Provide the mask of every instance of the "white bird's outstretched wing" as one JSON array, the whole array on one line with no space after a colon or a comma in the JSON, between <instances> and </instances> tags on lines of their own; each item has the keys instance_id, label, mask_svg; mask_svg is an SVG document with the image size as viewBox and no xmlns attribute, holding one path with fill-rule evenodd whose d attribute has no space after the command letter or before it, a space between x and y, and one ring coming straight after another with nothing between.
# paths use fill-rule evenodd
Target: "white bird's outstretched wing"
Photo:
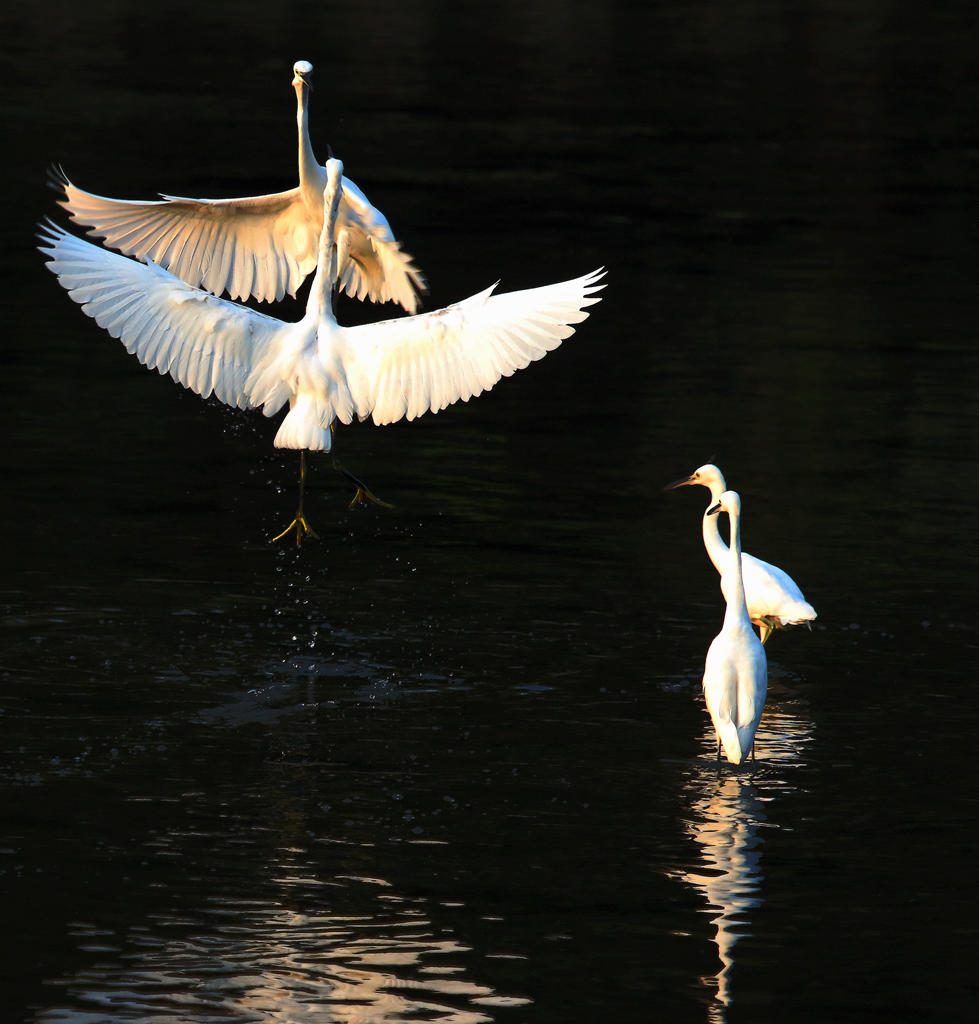
<instances>
[{"instance_id":1,"label":"white bird's outstretched wing","mask_svg":"<svg viewBox=\"0 0 979 1024\"><path fill-rule=\"evenodd\" d=\"M201 286L216 295L226 293L238 300L251 296L261 301L277 301L295 293L306 276L316 267L323 208L308 209L299 188L280 193L233 199L212 200L167 196L155 201L120 200L99 196L76 187L59 168L52 168L51 179L71 217L111 247L142 260L155 262L189 284ZM411 313L417 308L417 290L425 290L425 280L393 235L386 219L353 183L344 178L344 199L341 203L338 228L351 232L351 258L340 274L340 286L355 298L397 302Z\"/></svg>"},{"instance_id":2,"label":"white bird's outstretched wing","mask_svg":"<svg viewBox=\"0 0 979 1024\"><path fill-rule=\"evenodd\" d=\"M349 179L342 178L343 188L339 210L337 232L346 231L349 243L348 256L339 270L339 288L358 301L368 298L376 302L393 301L412 314L418 309L418 293L428 290L424 276L414 264L413 257L401 249L401 244L395 237L385 216L371 204L364 193Z\"/></svg>"},{"instance_id":3,"label":"white bird's outstretched wing","mask_svg":"<svg viewBox=\"0 0 979 1024\"><path fill-rule=\"evenodd\" d=\"M160 265L185 282L203 287L217 296L226 292L233 298L254 297L261 301L273 301L295 293L307 274L315 267L319 232L322 225L309 218L298 188L282 193L228 200L202 200L168 196L156 201L120 200L99 196L76 187L60 169L52 169L52 183L65 194L60 201L75 221L89 228L89 234L128 255Z\"/></svg>"},{"instance_id":4,"label":"white bird's outstretched wing","mask_svg":"<svg viewBox=\"0 0 979 1024\"><path fill-rule=\"evenodd\" d=\"M143 364L171 377L205 398L213 394L223 403L243 409L255 406L244 386L259 351L271 344L284 325L276 319L192 287L156 265L140 263L76 237L50 221L44 221L38 236L49 267L75 302L106 331L125 345Z\"/></svg>"},{"instance_id":5,"label":"white bird's outstretched wing","mask_svg":"<svg viewBox=\"0 0 979 1024\"><path fill-rule=\"evenodd\" d=\"M466 401L557 347L589 314L583 309L601 300L595 293L605 286L598 283L605 272L601 269L577 279L543 287L495 295L492 287L444 310L347 329L348 347L344 355L347 383L361 416L370 413L376 424L392 423L406 416L410 421L430 410L436 412L459 400Z\"/></svg>"}]
</instances>

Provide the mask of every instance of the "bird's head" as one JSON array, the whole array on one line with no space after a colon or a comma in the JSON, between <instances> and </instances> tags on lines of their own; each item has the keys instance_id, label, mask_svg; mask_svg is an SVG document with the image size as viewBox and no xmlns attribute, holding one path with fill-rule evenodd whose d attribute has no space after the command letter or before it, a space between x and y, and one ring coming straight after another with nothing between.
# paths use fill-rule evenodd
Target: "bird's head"
<instances>
[{"instance_id":1,"label":"bird's head","mask_svg":"<svg viewBox=\"0 0 979 1024\"><path fill-rule=\"evenodd\" d=\"M300 87L304 85L312 90L312 82L313 66L309 61L301 60L294 63L293 69L294 75L292 82L293 86Z\"/></svg>"},{"instance_id":2,"label":"bird's head","mask_svg":"<svg viewBox=\"0 0 979 1024\"><path fill-rule=\"evenodd\" d=\"M738 492L727 490L722 493L717 501L706 511L705 515L715 515L722 511L736 515L740 513L741 503Z\"/></svg>"},{"instance_id":3,"label":"bird's head","mask_svg":"<svg viewBox=\"0 0 979 1024\"><path fill-rule=\"evenodd\" d=\"M675 481L665 486L664 490L670 490L689 485L701 485L710 489L712 493L724 491L726 484L722 473L715 465L708 463L695 470L688 476Z\"/></svg>"},{"instance_id":4,"label":"bird's head","mask_svg":"<svg viewBox=\"0 0 979 1024\"><path fill-rule=\"evenodd\" d=\"M335 190L339 189L341 183L343 172L343 163L338 159L331 156L327 161L325 165L326 177L326 190Z\"/></svg>"},{"instance_id":5,"label":"bird's head","mask_svg":"<svg viewBox=\"0 0 979 1024\"><path fill-rule=\"evenodd\" d=\"M343 167L342 162L331 156L325 164L326 180L323 194L324 210L324 230L329 226L329 239L331 245L334 239L335 224L342 193L342 183Z\"/></svg>"}]
</instances>

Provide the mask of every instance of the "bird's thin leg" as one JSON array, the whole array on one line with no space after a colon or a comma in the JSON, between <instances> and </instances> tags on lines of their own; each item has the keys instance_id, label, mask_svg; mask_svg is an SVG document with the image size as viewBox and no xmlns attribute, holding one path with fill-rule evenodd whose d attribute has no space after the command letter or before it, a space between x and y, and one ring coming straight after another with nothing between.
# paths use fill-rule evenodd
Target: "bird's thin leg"
<instances>
[{"instance_id":1,"label":"bird's thin leg","mask_svg":"<svg viewBox=\"0 0 979 1024\"><path fill-rule=\"evenodd\" d=\"M343 475L355 485L356 491L349 504L351 509L368 501L387 509L392 509L394 506L376 497L364 482L344 468L338 457L334 453L333 458L333 466L335 470Z\"/></svg>"},{"instance_id":2,"label":"bird's thin leg","mask_svg":"<svg viewBox=\"0 0 979 1024\"><path fill-rule=\"evenodd\" d=\"M295 529L296 533L296 543L297 547L301 546L303 536L308 535L318 540L318 535L306 521L303 510L306 472L306 465L305 450L300 450L299 501L296 516L284 530L273 538L273 542L280 540Z\"/></svg>"},{"instance_id":3,"label":"bird's thin leg","mask_svg":"<svg viewBox=\"0 0 979 1024\"><path fill-rule=\"evenodd\" d=\"M344 468L334 450L332 451L332 460L334 469L353 483L356 488L355 494L347 506L352 509L369 501L383 508L392 509L394 506L377 498L370 490L364 482ZM335 423L330 424L331 438L335 438Z\"/></svg>"}]
</instances>

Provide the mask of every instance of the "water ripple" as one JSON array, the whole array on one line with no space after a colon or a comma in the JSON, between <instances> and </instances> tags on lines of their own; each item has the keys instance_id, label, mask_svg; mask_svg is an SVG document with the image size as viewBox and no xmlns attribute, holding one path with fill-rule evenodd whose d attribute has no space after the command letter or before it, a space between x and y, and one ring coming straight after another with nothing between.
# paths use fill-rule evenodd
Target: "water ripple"
<instances>
[{"instance_id":1,"label":"water ripple","mask_svg":"<svg viewBox=\"0 0 979 1024\"><path fill-rule=\"evenodd\" d=\"M271 901L213 898L196 918L158 914L120 941L81 923L73 930L82 948L98 954L98 961L71 977L50 982L64 989L70 1000L41 1011L34 1020L48 1024L63 1021L105 1024L170 1022L264 1024L302 1024L327 1021L342 1024L391 1024L422 1019L443 1024L480 1024L493 1020L483 1009L525 1005L529 1000L495 992L491 987L466 978L460 958L472 950L453 936L435 935L432 923L417 908L390 901L390 884L381 879L353 879L347 875L330 884L359 885L358 896L368 896L369 913L302 912ZM373 904L378 891L389 897L385 903Z\"/></svg>"}]
</instances>

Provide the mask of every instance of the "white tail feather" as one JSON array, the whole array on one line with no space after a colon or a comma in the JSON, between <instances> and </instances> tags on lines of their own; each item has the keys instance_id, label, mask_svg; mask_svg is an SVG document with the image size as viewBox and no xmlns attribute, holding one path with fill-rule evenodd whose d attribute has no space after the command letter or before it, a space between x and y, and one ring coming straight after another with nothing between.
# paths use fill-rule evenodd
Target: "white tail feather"
<instances>
[{"instance_id":1,"label":"white tail feather","mask_svg":"<svg viewBox=\"0 0 979 1024\"><path fill-rule=\"evenodd\" d=\"M330 451L332 447L332 432L330 428L334 415L332 408L321 403L313 395L300 394L295 400L286 416L281 423L273 442L275 447L324 451Z\"/></svg>"}]
</instances>

